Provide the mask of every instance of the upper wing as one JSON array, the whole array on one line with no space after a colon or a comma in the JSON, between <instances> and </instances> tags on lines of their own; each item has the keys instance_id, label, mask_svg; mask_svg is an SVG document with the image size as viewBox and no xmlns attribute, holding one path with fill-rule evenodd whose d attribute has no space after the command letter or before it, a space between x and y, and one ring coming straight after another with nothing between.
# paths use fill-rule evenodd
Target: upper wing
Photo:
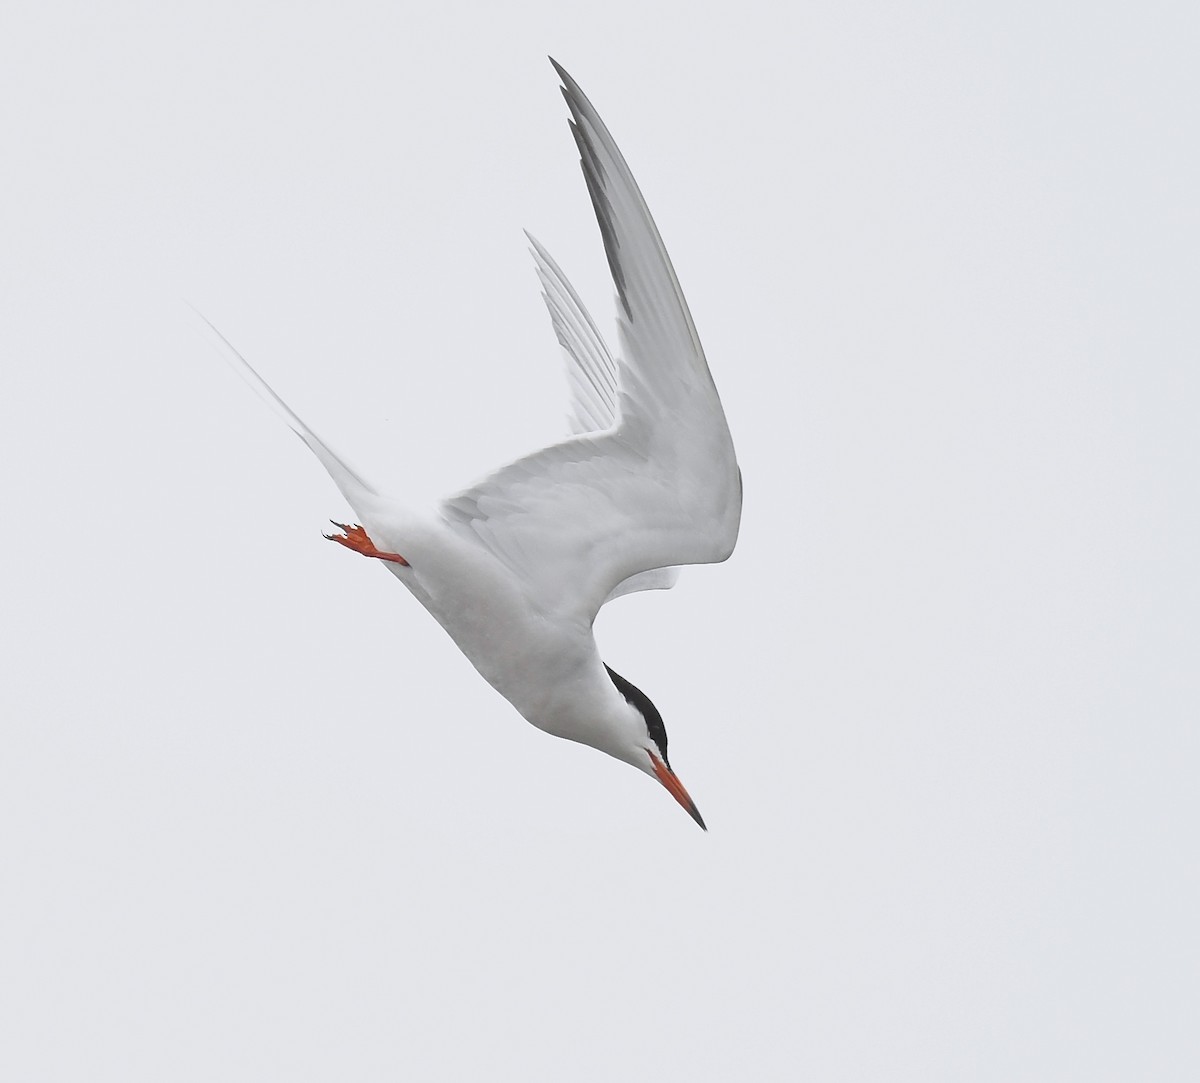
<instances>
[{"instance_id":1,"label":"upper wing","mask_svg":"<svg viewBox=\"0 0 1200 1083\"><path fill-rule=\"evenodd\" d=\"M558 340L567 358L570 404L569 425L572 434L600 431L612 427L617 417L618 366L580 298L561 270L542 245L526 230L543 290L543 296Z\"/></svg>"},{"instance_id":2,"label":"upper wing","mask_svg":"<svg viewBox=\"0 0 1200 1083\"><path fill-rule=\"evenodd\" d=\"M572 434L602 431L614 425L617 420L619 368L585 306L565 275L542 245L526 230L543 288L543 296L557 337L566 359L570 399L569 425ZM629 593L673 587L679 576L679 567L669 567L636 573L617 585L606 598L606 602Z\"/></svg>"},{"instance_id":3,"label":"upper wing","mask_svg":"<svg viewBox=\"0 0 1200 1083\"><path fill-rule=\"evenodd\" d=\"M580 434L513 463L442 505L441 514L452 527L485 545L519 577L530 599L543 610L591 620L599 606L634 575L675 565L721 561L734 549L740 517L741 482L725 417L688 309L657 229L625 161L596 112L570 76L555 63L573 119L571 124L620 303L618 322L623 349L615 422L603 431ZM559 316L584 310L571 290Z\"/></svg>"}]
</instances>

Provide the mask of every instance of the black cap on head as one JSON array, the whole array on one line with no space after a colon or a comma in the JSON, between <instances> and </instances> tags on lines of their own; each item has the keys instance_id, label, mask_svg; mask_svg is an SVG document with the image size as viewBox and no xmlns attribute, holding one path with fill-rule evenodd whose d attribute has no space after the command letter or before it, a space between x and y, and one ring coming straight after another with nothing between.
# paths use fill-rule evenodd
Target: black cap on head
<instances>
[{"instance_id":1,"label":"black cap on head","mask_svg":"<svg viewBox=\"0 0 1200 1083\"><path fill-rule=\"evenodd\" d=\"M649 736L659 751L663 762L669 766L667 751L668 738L661 715L650 699L639 689L606 665L605 667L612 681L628 702L638 710L645 720Z\"/></svg>"}]
</instances>

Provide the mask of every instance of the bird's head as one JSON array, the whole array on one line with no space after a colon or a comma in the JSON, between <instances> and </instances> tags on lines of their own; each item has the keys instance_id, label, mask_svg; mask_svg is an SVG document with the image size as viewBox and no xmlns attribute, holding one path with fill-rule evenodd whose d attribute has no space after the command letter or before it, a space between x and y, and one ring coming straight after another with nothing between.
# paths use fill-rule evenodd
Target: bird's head
<instances>
[{"instance_id":1,"label":"bird's head","mask_svg":"<svg viewBox=\"0 0 1200 1083\"><path fill-rule=\"evenodd\" d=\"M627 720L618 756L658 780L703 830L707 829L699 810L670 766L667 754L667 735L661 715L648 697L640 690L609 667L605 666L609 676L631 710L626 716Z\"/></svg>"}]
</instances>

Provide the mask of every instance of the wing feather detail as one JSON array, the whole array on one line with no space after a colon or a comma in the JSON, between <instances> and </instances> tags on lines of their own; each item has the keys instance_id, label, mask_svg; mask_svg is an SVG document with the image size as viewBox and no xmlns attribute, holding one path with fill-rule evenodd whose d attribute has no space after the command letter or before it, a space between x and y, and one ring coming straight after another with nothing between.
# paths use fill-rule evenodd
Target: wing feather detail
<instances>
[{"instance_id":1,"label":"wing feather detail","mask_svg":"<svg viewBox=\"0 0 1200 1083\"><path fill-rule=\"evenodd\" d=\"M583 303L565 275L542 245L526 230L543 290L543 299L548 309L554 330L568 362L568 379L570 395L569 425L572 435L609 429L616 421L618 394L618 365Z\"/></svg>"}]
</instances>

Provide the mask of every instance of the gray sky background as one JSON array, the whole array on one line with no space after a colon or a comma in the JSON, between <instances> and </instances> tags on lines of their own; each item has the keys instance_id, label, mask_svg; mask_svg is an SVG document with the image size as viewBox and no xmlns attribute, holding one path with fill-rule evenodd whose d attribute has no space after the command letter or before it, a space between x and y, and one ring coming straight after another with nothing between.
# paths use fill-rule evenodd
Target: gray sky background
<instances>
[{"instance_id":1,"label":"gray sky background","mask_svg":"<svg viewBox=\"0 0 1200 1083\"><path fill-rule=\"evenodd\" d=\"M1194 1080L1200 1071L1198 763L1200 124L1200 15L1188 4L736 3L232 4L10 6L0 40L0 309L4 658L0 736L0 1077L15 1080ZM577 76L625 150L670 248L725 402L747 485L741 544L726 566L689 570L675 591L618 600L597 622L605 659L650 694L666 718L674 763L712 827L706 836L644 775L525 725L387 572L320 539L346 508L314 459L224 366L182 299L205 312L313 426L375 479L413 500L449 491L563 431L565 385L521 227L545 242L608 328L612 301L602 252L547 52Z\"/></svg>"}]
</instances>

